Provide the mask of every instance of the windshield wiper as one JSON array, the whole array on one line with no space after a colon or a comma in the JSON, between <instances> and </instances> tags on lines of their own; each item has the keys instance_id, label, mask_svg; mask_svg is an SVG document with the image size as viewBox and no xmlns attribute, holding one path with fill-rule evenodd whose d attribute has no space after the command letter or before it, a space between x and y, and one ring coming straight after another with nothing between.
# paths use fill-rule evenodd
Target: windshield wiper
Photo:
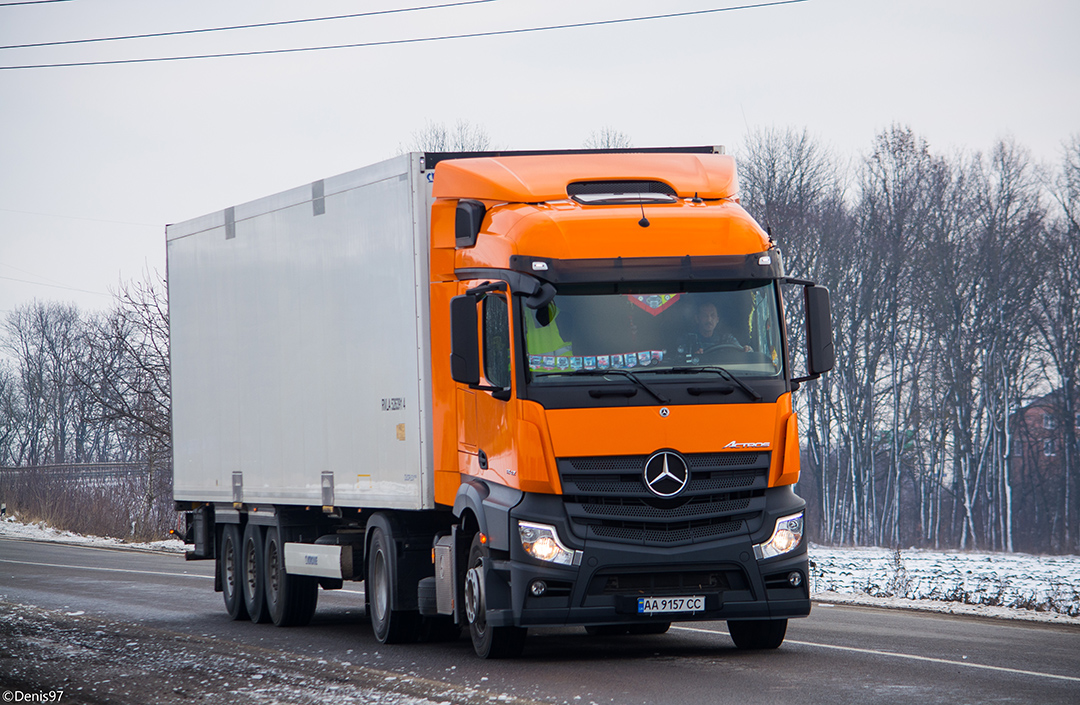
<instances>
[{"instance_id":1,"label":"windshield wiper","mask_svg":"<svg viewBox=\"0 0 1080 705\"><path fill-rule=\"evenodd\" d=\"M722 366L714 365L705 365L707 366L683 367L673 367L663 372L678 373L692 373L701 371L714 372L728 379L736 384L748 395L755 401L760 401L762 396L746 384L738 377ZM663 370L656 370L657 373Z\"/></svg>"},{"instance_id":2,"label":"windshield wiper","mask_svg":"<svg viewBox=\"0 0 1080 705\"><path fill-rule=\"evenodd\" d=\"M669 403L669 400L661 395L633 373L627 370L619 369L580 369L576 370L571 370L533 373L538 377L542 377L558 375L577 376L603 376L611 374L623 375L632 381L651 395L658 401L663 404Z\"/></svg>"}]
</instances>

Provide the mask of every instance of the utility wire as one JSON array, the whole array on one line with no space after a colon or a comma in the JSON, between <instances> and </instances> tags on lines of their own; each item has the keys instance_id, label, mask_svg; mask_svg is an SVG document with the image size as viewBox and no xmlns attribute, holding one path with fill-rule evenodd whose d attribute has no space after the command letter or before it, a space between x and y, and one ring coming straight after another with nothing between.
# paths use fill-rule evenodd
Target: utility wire
<instances>
[{"instance_id":1,"label":"utility wire","mask_svg":"<svg viewBox=\"0 0 1080 705\"><path fill-rule=\"evenodd\" d=\"M28 280L4 276L0 275L0 279L10 281L46 287L66 290L97 295L100 296L108 296L110 295L102 292L80 289L72 287L54 284L49 284L41 282L36 282Z\"/></svg>"},{"instance_id":2,"label":"utility wire","mask_svg":"<svg viewBox=\"0 0 1080 705\"><path fill-rule=\"evenodd\" d=\"M809 0L777 0L777 1L692 11L587 22L450 35L357 43L239 52L113 60L1 66L0 71L45 68L60 68L147 63L173 61L295 53L338 49L410 44L459 39L512 35L536 32L600 26L702 15L723 12L805 3Z\"/></svg>"},{"instance_id":3,"label":"utility wire","mask_svg":"<svg viewBox=\"0 0 1080 705\"><path fill-rule=\"evenodd\" d=\"M413 12L444 8L489 3L498 0L466 0L458 2L376 11L339 15L230 26L205 28L119 36L10 45L0 46L0 49L18 49L68 45L174 36L290 25L298 24Z\"/></svg>"},{"instance_id":4,"label":"utility wire","mask_svg":"<svg viewBox=\"0 0 1080 705\"><path fill-rule=\"evenodd\" d=\"M60 2L68 2L72 0L24 0L26 1L14 2L0 2L0 7L13 6L27 5L46 4Z\"/></svg>"}]
</instances>

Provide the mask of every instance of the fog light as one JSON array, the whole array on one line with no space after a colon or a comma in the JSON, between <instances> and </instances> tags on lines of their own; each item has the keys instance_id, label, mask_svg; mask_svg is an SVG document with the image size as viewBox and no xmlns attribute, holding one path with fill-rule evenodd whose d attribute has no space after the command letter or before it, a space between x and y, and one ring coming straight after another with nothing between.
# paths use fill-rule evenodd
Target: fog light
<instances>
[{"instance_id":1,"label":"fog light","mask_svg":"<svg viewBox=\"0 0 1080 705\"><path fill-rule=\"evenodd\" d=\"M764 543L755 545L754 548L756 559L761 560L788 553L794 550L800 545L803 534L803 512L781 518L776 521L773 533L769 540Z\"/></svg>"},{"instance_id":2,"label":"fog light","mask_svg":"<svg viewBox=\"0 0 1080 705\"><path fill-rule=\"evenodd\" d=\"M530 592L535 597L540 597L545 594L547 587L546 583L542 580L534 580L530 586Z\"/></svg>"},{"instance_id":3,"label":"fog light","mask_svg":"<svg viewBox=\"0 0 1080 705\"><path fill-rule=\"evenodd\" d=\"M797 571L794 571L788 574L788 580L789 584L793 587L799 587L802 583L802 577L801 573Z\"/></svg>"}]
</instances>

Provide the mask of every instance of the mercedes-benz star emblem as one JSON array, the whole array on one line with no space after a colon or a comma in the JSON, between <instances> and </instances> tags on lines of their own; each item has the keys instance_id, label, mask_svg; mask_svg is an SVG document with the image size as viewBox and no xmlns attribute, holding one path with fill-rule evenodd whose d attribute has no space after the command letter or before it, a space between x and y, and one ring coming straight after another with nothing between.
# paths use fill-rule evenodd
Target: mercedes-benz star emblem
<instances>
[{"instance_id":1,"label":"mercedes-benz star emblem","mask_svg":"<svg viewBox=\"0 0 1080 705\"><path fill-rule=\"evenodd\" d=\"M677 453L670 451L658 451L648 458L645 464L644 471L644 482L651 492L660 497L671 497L681 492L687 485L689 478L689 471L686 461Z\"/></svg>"}]
</instances>

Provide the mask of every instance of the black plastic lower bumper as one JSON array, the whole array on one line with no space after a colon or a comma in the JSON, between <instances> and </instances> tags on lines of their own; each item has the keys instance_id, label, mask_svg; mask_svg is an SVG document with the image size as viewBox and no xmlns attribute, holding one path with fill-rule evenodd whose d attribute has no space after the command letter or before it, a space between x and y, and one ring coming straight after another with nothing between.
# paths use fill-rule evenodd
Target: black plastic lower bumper
<instances>
[{"instance_id":1,"label":"black plastic lower bumper","mask_svg":"<svg viewBox=\"0 0 1080 705\"><path fill-rule=\"evenodd\" d=\"M489 596L487 620L494 626L527 626L747 619L777 619L808 616L810 609L808 586L808 563L805 540L793 553L759 561L755 556L753 545L767 541L778 518L802 511L806 504L787 487L771 491L764 520L756 532L682 546L655 546L580 539L569 528L558 497L529 495L509 513L509 550L493 558L486 588ZM516 525L518 520L554 525L564 545L582 553L576 566L563 566L541 562L526 554L520 543ZM647 612L650 602L641 603L641 598L679 598L703 596L704 600L688 602L695 609L675 612ZM537 595L532 586L542 581L543 594Z\"/></svg>"}]
</instances>

